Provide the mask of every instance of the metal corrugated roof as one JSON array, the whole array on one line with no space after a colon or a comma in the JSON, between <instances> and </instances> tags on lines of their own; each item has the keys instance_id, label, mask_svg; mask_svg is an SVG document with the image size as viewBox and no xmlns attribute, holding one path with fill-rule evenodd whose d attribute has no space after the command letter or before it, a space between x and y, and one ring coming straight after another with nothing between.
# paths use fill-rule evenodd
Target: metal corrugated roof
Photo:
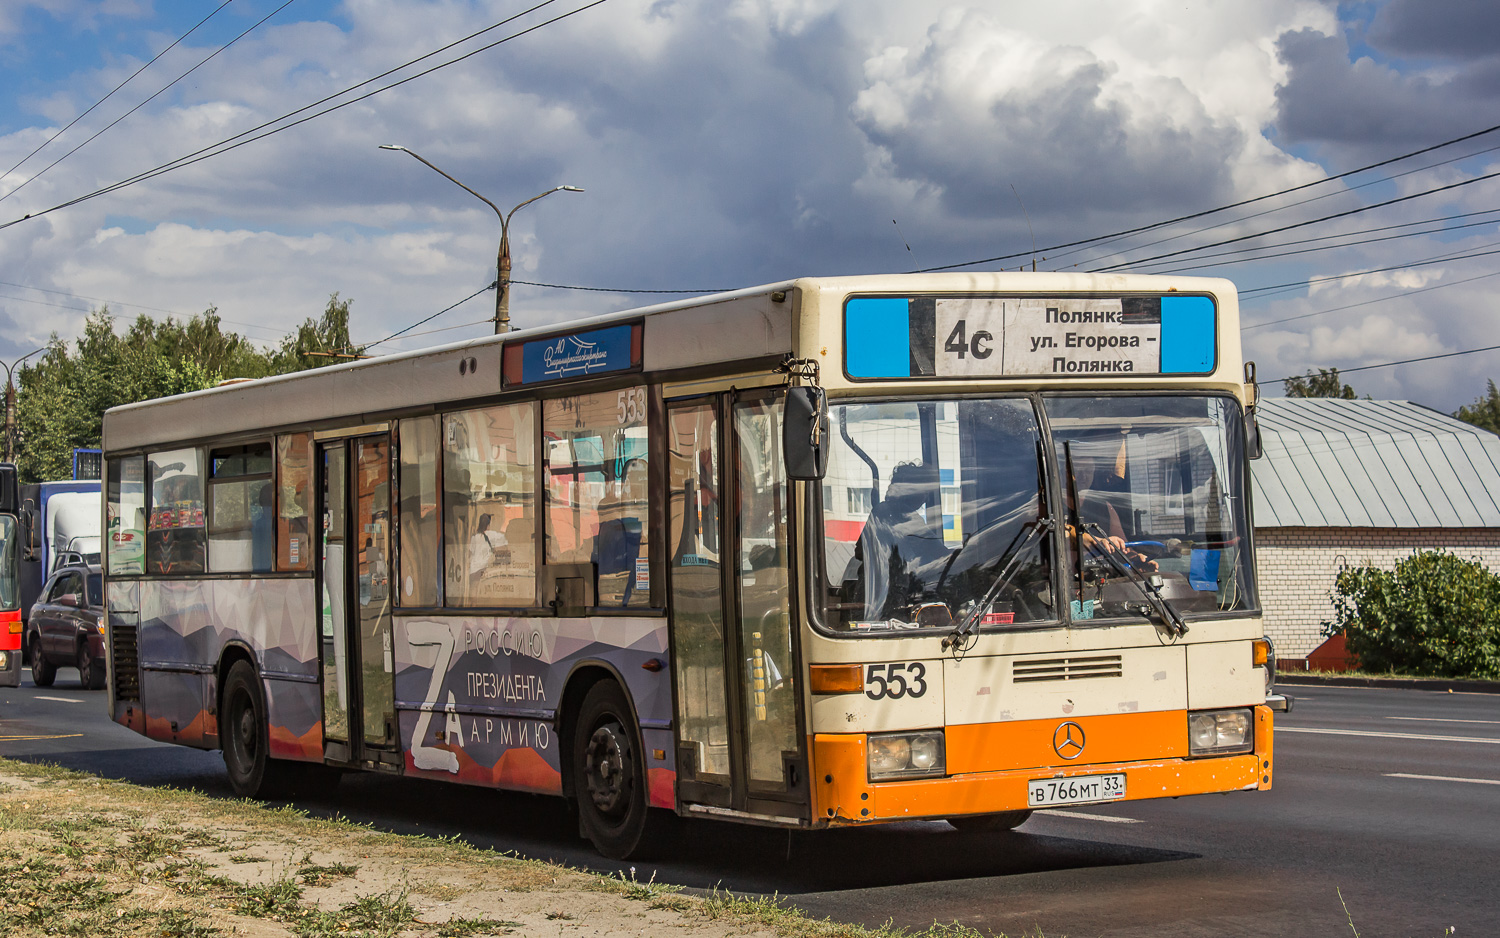
<instances>
[{"instance_id":1,"label":"metal corrugated roof","mask_svg":"<svg viewBox=\"0 0 1500 938\"><path fill-rule=\"evenodd\" d=\"M1500 436L1411 402L1325 399L1263 399L1258 410L1264 457L1252 462L1254 523L1256 527L1500 527Z\"/></svg>"}]
</instances>

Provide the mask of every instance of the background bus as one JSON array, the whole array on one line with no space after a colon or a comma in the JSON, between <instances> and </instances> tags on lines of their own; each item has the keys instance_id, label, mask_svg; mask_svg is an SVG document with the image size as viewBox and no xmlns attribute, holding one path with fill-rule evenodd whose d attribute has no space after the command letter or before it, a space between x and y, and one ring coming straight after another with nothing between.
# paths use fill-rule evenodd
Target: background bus
<instances>
[{"instance_id":1,"label":"background bus","mask_svg":"<svg viewBox=\"0 0 1500 938\"><path fill-rule=\"evenodd\" d=\"M20 521L20 492L16 467L9 463L0 463L0 686L19 687L22 664L22 644L24 626L22 620L20 562L23 536Z\"/></svg>"},{"instance_id":2,"label":"background bus","mask_svg":"<svg viewBox=\"0 0 1500 938\"><path fill-rule=\"evenodd\" d=\"M1246 483L1248 403L1233 287L1220 279L1046 274L959 274L801 280L115 408L105 416L107 578L113 719L156 739L223 751L231 783L245 796L310 784L352 767L565 796L576 806L583 832L608 856L630 856L648 847L654 809L802 829L927 817L982 830L1015 827L1036 807L1267 788L1272 781L1272 656L1256 605ZM128 530L144 530L143 548L120 547Z\"/></svg>"}]
</instances>

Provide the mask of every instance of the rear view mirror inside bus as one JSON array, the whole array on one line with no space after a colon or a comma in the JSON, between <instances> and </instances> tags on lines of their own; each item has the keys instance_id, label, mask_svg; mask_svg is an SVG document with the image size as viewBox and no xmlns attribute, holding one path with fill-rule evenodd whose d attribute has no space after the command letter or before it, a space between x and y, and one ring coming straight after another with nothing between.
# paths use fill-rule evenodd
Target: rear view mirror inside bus
<instances>
[{"instance_id":1,"label":"rear view mirror inside bus","mask_svg":"<svg viewBox=\"0 0 1500 938\"><path fill-rule=\"evenodd\" d=\"M827 466L827 438L828 422L826 397L821 387L803 387L788 388L784 411L783 434L783 450L788 479L799 481L819 481L825 477Z\"/></svg>"}]
</instances>

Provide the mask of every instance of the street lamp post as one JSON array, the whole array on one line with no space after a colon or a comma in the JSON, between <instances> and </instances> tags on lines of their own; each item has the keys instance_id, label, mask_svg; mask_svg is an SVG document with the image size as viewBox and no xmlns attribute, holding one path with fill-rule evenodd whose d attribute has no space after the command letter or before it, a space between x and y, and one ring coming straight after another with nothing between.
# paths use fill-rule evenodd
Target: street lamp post
<instances>
[{"instance_id":1,"label":"street lamp post","mask_svg":"<svg viewBox=\"0 0 1500 938\"><path fill-rule=\"evenodd\" d=\"M380 149L405 152L482 201L494 211L501 222L502 232L497 258L496 302L495 306L494 327L495 335L510 331L509 292L511 265L508 237L508 228L511 216L518 210L557 191L584 192L581 187L566 185L556 186L518 204L507 213L503 213L493 202L438 167L414 151L402 145L379 145Z\"/></svg>"},{"instance_id":2,"label":"street lamp post","mask_svg":"<svg viewBox=\"0 0 1500 938\"><path fill-rule=\"evenodd\" d=\"M5 367L7 377L5 393L4 448L4 461L14 463L15 459L15 391L13 380L13 370L27 359L39 353L46 351L48 347L44 346L30 352L11 363L0 362Z\"/></svg>"}]
</instances>

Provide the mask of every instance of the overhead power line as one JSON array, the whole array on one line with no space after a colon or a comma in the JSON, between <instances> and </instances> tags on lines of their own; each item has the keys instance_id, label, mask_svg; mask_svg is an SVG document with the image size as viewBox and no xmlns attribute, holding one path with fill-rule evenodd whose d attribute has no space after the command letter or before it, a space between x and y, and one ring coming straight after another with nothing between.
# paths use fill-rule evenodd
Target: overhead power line
<instances>
[{"instance_id":1,"label":"overhead power line","mask_svg":"<svg viewBox=\"0 0 1500 938\"><path fill-rule=\"evenodd\" d=\"M597 0L529 27L412 75L280 126L274 125L415 64L478 35L505 24L556 1L543 1L477 33L446 46L277 118L176 159L101 188L50 207L0 224L0 230L84 202L231 151L239 147L290 129L347 106L367 99L467 59L473 56L582 12L603 4L608 0Z\"/></svg>"},{"instance_id":2,"label":"overhead power line","mask_svg":"<svg viewBox=\"0 0 1500 938\"><path fill-rule=\"evenodd\" d=\"M359 348L367 349L390 341L404 335L417 327L426 323L448 312L490 290L495 288L496 283L492 282L488 285L451 305L404 328L380 340L363 345L352 345L334 351L342 351L346 349Z\"/></svg>"},{"instance_id":3,"label":"overhead power line","mask_svg":"<svg viewBox=\"0 0 1500 938\"><path fill-rule=\"evenodd\" d=\"M1500 249L1467 253L1451 253L1421 260L1395 265L1321 277L1310 278L1278 284L1240 290L1239 295L1243 297L1255 294L1268 294L1272 292L1319 283L1337 281L1377 273L1405 270L1428 265L1469 259L1500 254Z\"/></svg>"},{"instance_id":4,"label":"overhead power line","mask_svg":"<svg viewBox=\"0 0 1500 938\"><path fill-rule=\"evenodd\" d=\"M1403 360L1387 362L1351 368L1336 368L1337 372L1341 375L1387 367L1431 361L1491 351L1500 350L1500 345L1488 346ZM1305 379L1307 375L1295 375L1273 380L1265 383L1270 384L1297 379Z\"/></svg>"},{"instance_id":5,"label":"overhead power line","mask_svg":"<svg viewBox=\"0 0 1500 938\"><path fill-rule=\"evenodd\" d=\"M233 0L225 0L200 21L166 47L99 99L50 136L3 174L0 174L0 180L9 175L104 103L127 84L178 45L227 6ZM1 202L16 190L14 189L0 197Z\"/></svg>"},{"instance_id":6,"label":"overhead power line","mask_svg":"<svg viewBox=\"0 0 1500 938\"><path fill-rule=\"evenodd\" d=\"M1124 250L1136 251L1251 220L1327 199L1352 194L1358 190L1468 159L1500 149L1500 145L1496 145L1363 182L1341 190L1298 200L1261 211L1229 219L1133 246ZM1076 267L1083 263L1092 263L1122 251L1105 253L1085 261L1076 262L1069 266ZM1087 248L1081 247L1052 256L1052 260L1082 251ZM1122 239L1111 239L1088 247L1101 247Z\"/></svg>"},{"instance_id":7,"label":"overhead power line","mask_svg":"<svg viewBox=\"0 0 1500 938\"><path fill-rule=\"evenodd\" d=\"M1369 244L1403 239L1468 228L1494 225L1500 222L1500 218L1421 230L1282 252L1242 257L1234 256L1254 251L1270 250L1276 247L1310 243L1338 238L1352 237L1354 233L1334 235L1248 248L1190 258L1194 261L1227 257L1231 259L1186 266L1171 266L1163 273L1181 273L1198 270L1322 252ZM1387 230L1392 227L1404 227L1419 223L1408 223L1404 225L1367 230Z\"/></svg>"},{"instance_id":8,"label":"overhead power line","mask_svg":"<svg viewBox=\"0 0 1500 938\"><path fill-rule=\"evenodd\" d=\"M1469 283L1500 275L1500 271L1494 271L1486 274L1404 291L1373 299L1289 317L1241 326L1241 332L1302 320L1340 311L1371 305L1403 297L1429 292L1447 287Z\"/></svg>"},{"instance_id":9,"label":"overhead power line","mask_svg":"<svg viewBox=\"0 0 1500 938\"><path fill-rule=\"evenodd\" d=\"M1215 214L1219 212L1252 204L1354 175L1493 133L1500 130L1500 123L1486 128L1426 147L1350 170L1259 196L1174 218L1109 234L1068 242L1038 249L1034 252L1025 251L970 261L924 268L912 272L934 272L1030 256L1034 253L1046 254L1066 248L1089 244L1143 232Z\"/></svg>"},{"instance_id":10,"label":"overhead power line","mask_svg":"<svg viewBox=\"0 0 1500 938\"><path fill-rule=\"evenodd\" d=\"M282 4L241 33L211 53L178 77L68 151L0 198L1 201L23 188L133 114L244 37L291 4L294 0L286 0Z\"/></svg>"},{"instance_id":11,"label":"overhead power line","mask_svg":"<svg viewBox=\"0 0 1500 938\"><path fill-rule=\"evenodd\" d=\"M682 294L703 295L716 293L729 292L734 288L672 289L643 289L605 288L589 286L567 285L524 281L511 279L509 283L564 290L630 294Z\"/></svg>"},{"instance_id":12,"label":"overhead power line","mask_svg":"<svg viewBox=\"0 0 1500 938\"><path fill-rule=\"evenodd\" d=\"M1500 177L1500 171L1402 196L1350 210L1283 226L1265 231L1209 243L1195 247L1139 259L1128 263L1119 263L1091 269L1091 273L1109 272L1123 267L1140 265L1150 261L1173 257L1206 249L1240 242L1353 215L1474 184Z\"/></svg>"}]
</instances>

